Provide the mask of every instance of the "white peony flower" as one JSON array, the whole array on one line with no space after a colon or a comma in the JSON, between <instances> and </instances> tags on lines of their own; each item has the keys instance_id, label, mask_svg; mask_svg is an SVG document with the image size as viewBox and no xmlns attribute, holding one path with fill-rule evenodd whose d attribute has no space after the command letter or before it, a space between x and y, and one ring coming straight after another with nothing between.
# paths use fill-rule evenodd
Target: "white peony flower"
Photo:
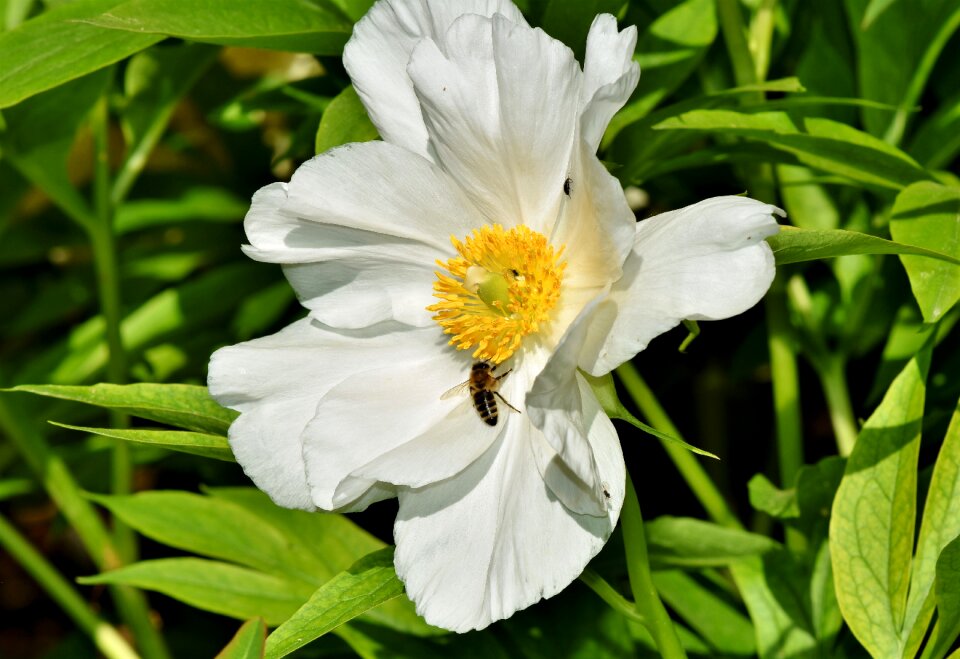
<instances>
[{"instance_id":1,"label":"white peony flower","mask_svg":"<svg viewBox=\"0 0 960 659\"><path fill-rule=\"evenodd\" d=\"M318 156L298 169L289 184L274 183L259 191L245 220L249 257L281 265L310 315L274 335L218 350L210 362L209 387L217 401L242 413L230 430L230 445L247 475L280 506L354 512L387 497L400 499L395 531L397 572L426 621L457 632L482 628L567 587L605 543L618 520L625 489L625 468L616 432L579 370L604 375L683 319L715 320L741 313L762 298L774 275L774 261L764 237L776 232L775 208L743 197L720 197L636 223L619 185L594 155L605 127L635 88L640 70L632 60L637 29L618 31L613 15L598 16L590 29L582 72L569 48L528 24L510 0L380 0L357 25L343 55L346 69L384 141L347 145ZM495 369L499 392L456 390L480 361Z\"/></svg>"}]
</instances>

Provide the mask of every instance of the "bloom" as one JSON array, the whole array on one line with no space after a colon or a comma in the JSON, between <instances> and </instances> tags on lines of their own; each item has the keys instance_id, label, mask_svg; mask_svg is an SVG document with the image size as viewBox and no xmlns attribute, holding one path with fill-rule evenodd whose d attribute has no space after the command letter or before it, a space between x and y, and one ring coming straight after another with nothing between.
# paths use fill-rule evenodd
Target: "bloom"
<instances>
[{"instance_id":1,"label":"bloom","mask_svg":"<svg viewBox=\"0 0 960 659\"><path fill-rule=\"evenodd\" d=\"M776 231L775 208L743 197L722 197L636 223L619 185L594 155L605 127L636 86L635 27L618 32L614 16L599 15L591 27L582 71L569 48L529 25L509 0L380 0L357 25L344 53L344 65L384 141L345 145L302 165L288 184L270 184L255 195L245 223L251 258L280 264L310 315L272 336L221 349L210 360L209 387L217 401L242 413L230 430L231 447L249 477L281 506L354 512L387 497L400 499L395 531L397 572L427 622L456 631L481 628L566 587L602 547L617 522L624 495L625 470L617 435L578 368L596 375L608 372L683 319L717 319L740 313L760 300L773 278L773 256L762 238ZM497 423L481 418L472 392L450 395L478 361L497 368Z\"/></svg>"}]
</instances>

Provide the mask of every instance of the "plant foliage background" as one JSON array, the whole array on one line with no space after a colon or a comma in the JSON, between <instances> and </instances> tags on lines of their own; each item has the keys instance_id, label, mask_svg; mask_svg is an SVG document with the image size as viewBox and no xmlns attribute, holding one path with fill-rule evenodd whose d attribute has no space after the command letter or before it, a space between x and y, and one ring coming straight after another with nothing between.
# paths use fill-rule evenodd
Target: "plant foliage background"
<instances>
[{"instance_id":1,"label":"plant foliage background","mask_svg":"<svg viewBox=\"0 0 960 659\"><path fill-rule=\"evenodd\" d=\"M252 262L241 254L242 221L251 193L327 147L377 138L339 61L340 51L370 0L205 0L0 0L0 387L0 556L0 654L9 657L172 656L260 657L268 625L267 656L448 656L615 657L654 656L661 637L633 607L621 533L565 593L483 631L457 637L429 627L416 616L393 572L389 542L393 502L349 518L278 509L250 485L231 457L224 435L234 414L215 405L201 387L212 350L279 329L303 313L277 267ZM622 417L636 416L669 437L681 437L721 458L715 461L617 422L646 523L625 532L645 534L653 583L687 655L708 657L944 657L955 651L960 622L960 337L956 327L960 294L960 3L955 0L529 0L519 3L528 19L581 54L592 16L607 11L639 29L640 86L606 133L600 155L628 190L641 218L713 195L745 192L785 208L792 226L773 238L779 276L764 303L737 319L703 326L683 354L684 329L666 335L617 372Z\"/></svg>"}]
</instances>

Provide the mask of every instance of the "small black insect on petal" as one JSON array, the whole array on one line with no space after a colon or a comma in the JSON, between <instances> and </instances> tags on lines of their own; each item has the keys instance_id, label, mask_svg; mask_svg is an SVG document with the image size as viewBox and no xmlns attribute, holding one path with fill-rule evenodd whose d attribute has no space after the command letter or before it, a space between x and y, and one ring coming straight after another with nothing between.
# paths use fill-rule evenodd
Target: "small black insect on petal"
<instances>
[{"instance_id":1,"label":"small black insect on petal","mask_svg":"<svg viewBox=\"0 0 960 659\"><path fill-rule=\"evenodd\" d=\"M568 177L565 180L563 184L563 191L566 196L570 197L571 193L572 183L572 179Z\"/></svg>"}]
</instances>

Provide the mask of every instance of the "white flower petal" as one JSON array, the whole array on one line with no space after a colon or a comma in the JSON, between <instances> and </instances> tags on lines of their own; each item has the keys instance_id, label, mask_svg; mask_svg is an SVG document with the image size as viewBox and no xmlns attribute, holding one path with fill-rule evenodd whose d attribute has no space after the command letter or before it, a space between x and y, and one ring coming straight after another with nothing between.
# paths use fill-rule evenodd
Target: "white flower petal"
<instances>
[{"instance_id":1,"label":"white flower petal","mask_svg":"<svg viewBox=\"0 0 960 659\"><path fill-rule=\"evenodd\" d=\"M582 97L581 126L583 138L590 146L591 150L595 151L611 118L626 103L636 86L640 75L639 65L632 60L637 40L637 30L635 26L629 26L621 32L617 32L617 22L615 17L609 14L602 14L595 18L589 31L584 62L584 79Z\"/></svg>"},{"instance_id":2,"label":"white flower petal","mask_svg":"<svg viewBox=\"0 0 960 659\"><path fill-rule=\"evenodd\" d=\"M475 411L469 392L465 392L463 401L438 423L416 437L385 453L356 469L338 489L351 487L354 479L369 482L379 481L411 487L422 487L456 475L485 452L509 422L507 410L500 410L502 419L497 426L490 426L483 422Z\"/></svg>"},{"instance_id":3,"label":"white flower petal","mask_svg":"<svg viewBox=\"0 0 960 659\"><path fill-rule=\"evenodd\" d=\"M425 157L429 157L428 138L412 84L406 72L406 65L416 44L426 36L439 42L451 24L462 14L477 14L488 17L498 13L519 24L527 24L519 11L510 0L420 0L381 0L354 26L353 35L344 48L344 64L359 95L384 140L406 148Z\"/></svg>"},{"instance_id":4,"label":"white flower petal","mask_svg":"<svg viewBox=\"0 0 960 659\"><path fill-rule=\"evenodd\" d=\"M470 356L450 350L441 333L433 327L394 334L394 344L383 347L381 353L368 355L367 360L355 362L351 375L329 390L317 406L314 418L303 433L303 454L312 497L317 506L329 510L347 505L376 482L376 478L348 478L352 473L395 449L441 425L456 408L461 408L461 419L479 421L471 411L462 407L462 399L442 399L444 392L466 379L470 365Z\"/></svg>"},{"instance_id":5,"label":"white flower petal","mask_svg":"<svg viewBox=\"0 0 960 659\"><path fill-rule=\"evenodd\" d=\"M511 22L498 14L490 20L467 14L453 24L442 42L426 39L415 48L407 70L414 84L437 161L454 177L489 220L509 227L521 222L546 235L555 221L574 139L582 75L570 49L541 31Z\"/></svg>"},{"instance_id":6,"label":"white flower petal","mask_svg":"<svg viewBox=\"0 0 960 659\"><path fill-rule=\"evenodd\" d=\"M318 401L333 387L355 370L357 361L370 363L378 358L392 361L403 356L389 351L389 346L399 342L390 334L375 335L370 331L347 335L331 331L308 319L303 319L272 335L221 349L214 353L209 366L208 385L212 396L222 405L242 413L230 427L229 442L238 462L250 478L280 506L314 510L305 474L301 438L302 432L315 414Z\"/></svg>"},{"instance_id":7,"label":"white flower petal","mask_svg":"<svg viewBox=\"0 0 960 659\"><path fill-rule=\"evenodd\" d=\"M557 348L534 382L526 398L526 408L532 422L541 432L561 463L551 467L561 485L553 491L575 512L595 515L605 515L606 506L602 482L588 436L590 427L596 424L596 414L603 415L589 387L577 373L577 364L594 309L599 301L598 297L583 309L580 315L570 326ZM542 451L538 453L541 471L547 476L545 460L551 458ZM562 494L567 491L572 492L576 499L568 499ZM564 481L574 479L580 483L569 484Z\"/></svg>"},{"instance_id":8,"label":"white flower petal","mask_svg":"<svg viewBox=\"0 0 960 659\"><path fill-rule=\"evenodd\" d=\"M729 196L713 198L641 221L638 225L633 251L626 261L622 279L615 284L608 299L594 313L580 367L596 376L608 372L646 347L650 340L684 320L715 320L731 317L749 309L763 297L774 277L774 261L771 249L763 239L779 230L773 215L784 215L779 208L744 197Z\"/></svg>"},{"instance_id":9,"label":"white flower petal","mask_svg":"<svg viewBox=\"0 0 960 659\"><path fill-rule=\"evenodd\" d=\"M538 471L531 446L535 429L528 423L510 423L509 429L486 453L455 478L416 490L398 489L400 507L394 533L397 548L395 558L397 572L420 613L429 623L460 632L484 627L563 589L582 572L587 563L602 547L616 524L623 498L624 466L617 442L597 450L599 468L611 487L608 515L602 518L572 514L546 487Z\"/></svg>"},{"instance_id":10,"label":"white flower petal","mask_svg":"<svg viewBox=\"0 0 960 659\"><path fill-rule=\"evenodd\" d=\"M257 192L244 224L251 245L244 251L257 260L286 264L286 273L302 302L322 323L345 328L365 327L387 319L420 326L432 324L425 307L432 303L435 260L452 256L449 235L464 236L484 221L452 180L435 165L396 146L380 142L344 146L313 159L298 169L289 184L273 184Z\"/></svg>"}]
</instances>

